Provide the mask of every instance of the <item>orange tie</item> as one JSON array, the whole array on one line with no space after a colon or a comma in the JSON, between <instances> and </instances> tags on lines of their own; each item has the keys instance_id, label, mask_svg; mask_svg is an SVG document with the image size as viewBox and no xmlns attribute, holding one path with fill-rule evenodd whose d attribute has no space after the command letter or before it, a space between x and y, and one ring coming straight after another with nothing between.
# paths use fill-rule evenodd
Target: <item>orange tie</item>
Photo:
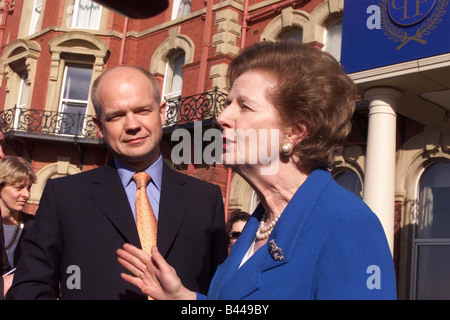
<instances>
[{"instance_id":1,"label":"orange tie","mask_svg":"<svg viewBox=\"0 0 450 320\"><path fill-rule=\"evenodd\" d=\"M146 190L147 185L152 178L145 172L138 172L132 177L136 183L137 190L136 197L136 220L137 228L140 239L142 249L149 254L151 254L151 247L156 245L157 235L157 221L154 213L149 201Z\"/></svg>"}]
</instances>

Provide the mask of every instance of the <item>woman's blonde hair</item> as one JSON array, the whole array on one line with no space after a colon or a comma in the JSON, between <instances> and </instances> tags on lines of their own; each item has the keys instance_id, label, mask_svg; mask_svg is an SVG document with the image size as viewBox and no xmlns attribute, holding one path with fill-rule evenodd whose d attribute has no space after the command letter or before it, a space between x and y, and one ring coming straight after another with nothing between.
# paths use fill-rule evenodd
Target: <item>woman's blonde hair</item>
<instances>
[{"instance_id":1,"label":"woman's blonde hair","mask_svg":"<svg viewBox=\"0 0 450 320\"><path fill-rule=\"evenodd\" d=\"M15 156L7 156L0 161L0 186L3 186L7 184L22 183L20 182L26 181L30 183L30 185L36 182L36 176L29 162L23 158Z\"/></svg>"}]
</instances>

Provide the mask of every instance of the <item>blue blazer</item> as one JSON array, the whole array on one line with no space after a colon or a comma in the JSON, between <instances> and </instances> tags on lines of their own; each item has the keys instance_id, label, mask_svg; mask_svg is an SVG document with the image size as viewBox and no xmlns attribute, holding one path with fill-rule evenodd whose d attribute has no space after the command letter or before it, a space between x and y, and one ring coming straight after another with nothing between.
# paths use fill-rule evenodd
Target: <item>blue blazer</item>
<instances>
[{"instance_id":1,"label":"blue blazer","mask_svg":"<svg viewBox=\"0 0 450 320\"><path fill-rule=\"evenodd\" d=\"M225 262L217 269L209 289L207 297L198 294L197 299L284 299L396 299L396 280L392 257L382 226L375 214L356 196L338 185L327 170L318 169L314 171L300 187L283 212L266 244L239 268L242 259L252 243L264 210L261 205L254 212ZM273 245L268 245L273 239ZM276 253L278 247L278 260Z\"/></svg>"}]
</instances>

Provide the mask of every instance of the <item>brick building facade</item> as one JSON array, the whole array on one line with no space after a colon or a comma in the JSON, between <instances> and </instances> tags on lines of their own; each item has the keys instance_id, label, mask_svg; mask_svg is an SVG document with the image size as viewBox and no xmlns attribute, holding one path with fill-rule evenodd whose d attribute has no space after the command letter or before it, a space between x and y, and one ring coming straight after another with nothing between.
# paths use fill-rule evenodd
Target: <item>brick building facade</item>
<instances>
[{"instance_id":1,"label":"brick building facade","mask_svg":"<svg viewBox=\"0 0 450 320\"><path fill-rule=\"evenodd\" d=\"M43 188L48 179L89 170L102 165L110 158L108 152L98 137L92 122L93 108L89 98L90 83L104 71L122 64L140 66L152 72L158 80L168 104L167 119L162 146L163 158L177 170L221 186L227 210L240 209L251 212L258 201L257 195L245 181L219 164L194 163L176 165L172 163L171 151L176 143L170 137L176 128L183 128L193 133L196 121L202 121L202 131L215 127L215 117L220 113L227 90L225 75L228 65L241 48L256 42L289 39L314 43L320 49L328 51L339 60L341 43L344 0L171 0L167 10L151 18L140 20L126 18L89 0L2 0L0 34L0 109L7 124L5 153L19 155L29 159L38 177L38 181L33 187L27 210L32 213L36 211ZM417 222L420 215L420 184L428 170L447 170L450 157L450 131L448 121L435 126L431 121L420 121L428 113L422 109L415 112L396 113L396 167L394 216L390 218L394 227L392 249L398 275L399 299L420 298L418 277L420 262L414 248L417 243ZM370 103L362 93L353 120L353 130L343 151L337 158L332 173L339 182L363 198L366 164L366 156ZM441 247L450 248L450 234L438 240ZM447 292L440 296L449 297ZM450 222L448 217L443 223Z\"/></svg>"}]
</instances>

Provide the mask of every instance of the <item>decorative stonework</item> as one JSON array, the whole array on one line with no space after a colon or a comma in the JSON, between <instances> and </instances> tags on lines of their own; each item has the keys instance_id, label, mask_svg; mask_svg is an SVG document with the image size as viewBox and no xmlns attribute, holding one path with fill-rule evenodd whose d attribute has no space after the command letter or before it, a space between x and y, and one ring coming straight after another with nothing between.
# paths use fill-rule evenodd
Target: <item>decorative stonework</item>
<instances>
[{"instance_id":1,"label":"decorative stonework","mask_svg":"<svg viewBox=\"0 0 450 320\"><path fill-rule=\"evenodd\" d=\"M58 111L59 94L61 90L63 73L66 61L60 56L63 53L77 54L81 56L92 56L94 61L93 65L92 82L103 72L104 65L109 55L109 48L101 39L92 34L81 31L74 31L61 34L49 41L50 51L52 53L51 58L50 78L46 108L46 110L53 111ZM88 102L87 114L95 114L91 101Z\"/></svg>"},{"instance_id":2,"label":"decorative stonework","mask_svg":"<svg viewBox=\"0 0 450 320\"><path fill-rule=\"evenodd\" d=\"M39 202L45 186L48 179L66 176L76 174L82 172L74 165L70 164L71 157L57 156L57 162L48 165L44 167L36 173L37 179L35 184L31 187L30 197L28 201L29 204L38 204Z\"/></svg>"},{"instance_id":3,"label":"decorative stonework","mask_svg":"<svg viewBox=\"0 0 450 320\"><path fill-rule=\"evenodd\" d=\"M180 25L169 30L169 34L168 38L161 43L155 51L151 59L150 68L150 73L157 75L164 75L167 62L171 51L176 50L182 50L185 54L185 65L192 63L194 58L195 46L193 41L188 37L184 35L180 34Z\"/></svg>"},{"instance_id":4,"label":"decorative stonework","mask_svg":"<svg viewBox=\"0 0 450 320\"><path fill-rule=\"evenodd\" d=\"M311 26L308 30L308 32L305 36L308 41L316 41L320 43L324 43L324 34L325 28L337 18L341 18L344 6L344 0L327 0L315 8L310 14L310 18Z\"/></svg>"},{"instance_id":5,"label":"decorative stonework","mask_svg":"<svg viewBox=\"0 0 450 320\"><path fill-rule=\"evenodd\" d=\"M29 40L19 39L10 44L5 50L2 56L1 61L2 70L1 75L5 75L6 82L5 87L6 94L5 105L5 109L14 107L18 98L21 78L18 74L19 71L24 72L26 71L28 75L25 80L27 85L30 87L30 92L29 96L31 97L36 71L37 62L41 52L41 47L37 42ZM2 84L2 78L0 75L0 87Z\"/></svg>"},{"instance_id":6,"label":"decorative stonework","mask_svg":"<svg viewBox=\"0 0 450 320\"><path fill-rule=\"evenodd\" d=\"M278 40L279 36L283 31L283 29L295 27L303 29L303 42L309 42L308 38L304 37L310 33L306 31L310 29L310 21L309 14L303 11L299 10L295 10L290 7L288 7L282 10L281 9L281 14L274 18L267 26L261 34L261 41L273 41Z\"/></svg>"},{"instance_id":7,"label":"decorative stonework","mask_svg":"<svg viewBox=\"0 0 450 320\"><path fill-rule=\"evenodd\" d=\"M236 56L239 52L239 45L237 42L237 38L241 36L241 26L239 23L239 17L238 12L231 9L228 9L216 12L215 21L218 27L218 31L213 37L212 46L216 48L216 55L224 54L232 56Z\"/></svg>"},{"instance_id":8,"label":"decorative stonework","mask_svg":"<svg viewBox=\"0 0 450 320\"><path fill-rule=\"evenodd\" d=\"M210 77L212 80L212 84L213 88L216 87L221 91L228 91L229 89L227 85L226 75L228 68L228 64L224 63L223 63L212 66L210 72Z\"/></svg>"}]
</instances>

